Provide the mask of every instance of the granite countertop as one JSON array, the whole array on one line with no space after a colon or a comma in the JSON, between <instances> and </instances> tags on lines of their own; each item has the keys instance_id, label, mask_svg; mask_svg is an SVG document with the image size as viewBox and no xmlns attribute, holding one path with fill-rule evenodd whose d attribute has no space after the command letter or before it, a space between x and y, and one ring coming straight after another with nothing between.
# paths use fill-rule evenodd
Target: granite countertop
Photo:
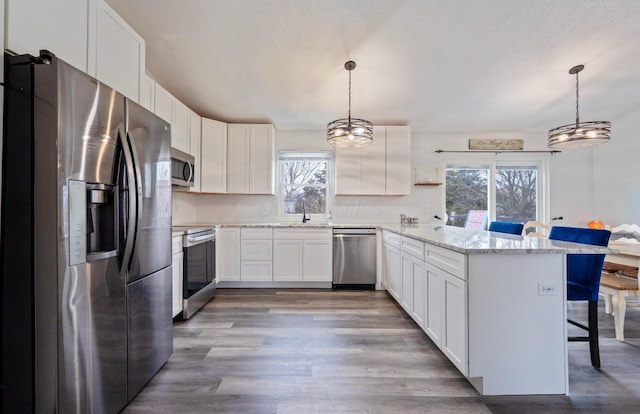
<instances>
[{"instance_id":1,"label":"granite countertop","mask_svg":"<svg viewBox=\"0 0 640 414\"><path fill-rule=\"evenodd\" d=\"M562 254L606 254L617 253L617 250L605 247L588 245L534 237L525 237L503 233L474 230L451 226L424 226L410 227L391 224L378 226L382 229L465 254L547 254L551 253Z\"/></svg>"}]
</instances>

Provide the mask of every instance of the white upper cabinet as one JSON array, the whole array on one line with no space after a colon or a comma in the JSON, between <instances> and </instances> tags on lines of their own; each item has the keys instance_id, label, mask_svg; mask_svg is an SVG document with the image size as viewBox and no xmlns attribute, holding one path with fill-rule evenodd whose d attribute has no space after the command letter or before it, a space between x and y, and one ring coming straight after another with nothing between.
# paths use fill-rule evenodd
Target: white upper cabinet
<instances>
[{"instance_id":1,"label":"white upper cabinet","mask_svg":"<svg viewBox=\"0 0 640 414\"><path fill-rule=\"evenodd\" d=\"M152 78L145 74L141 79L140 90L140 99L139 104L151 112L155 112L155 82Z\"/></svg>"},{"instance_id":2,"label":"white upper cabinet","mask_svg":"<svg viewBox=\"0 0 640 414\"><path fill-rule=\"evenodd\" d=\"M117 90L130 99L139 102L141 80L145 73L145 42L117 13L102 0L97 0L96 26L94 31L90 31L89 42L88 74L95 76L99 80Z\"/></svg>"},{"instance_id":3,"label":"white upper cabinet","mask_svg":"<svg viewBox=\"0 0 640 414\"><path fill-rule=\"evenodd\" d=\"M409 195L411 190L411 135L409 126L387 126L386 131L386 195Z\"/></svg>"},{"instance_id":4,"label":"white upper cabinet","mask_svg":"<svg viewBox=\"0 0 640 414\"><path fill-rule=\"evenodd\" d=\"M195 157L195 167L194 186L189 188L189 191L194 192L201 192L201 123L202 119L199 115L192 111L190 111L189 153Z\"/></svg>"},{"instance_id":5,"label":"white upper cabinet","mask_svg":"<svg viewBox=\"0 0 640 414\"><path fill-rule=\"evenodd\" d=\"M227 192L241 194L274 194L275 133L274 125L268 124L228 124L227 161Z\"/></svg>"},{"instance_id":6,"label":"white upper cabinet","mask_svg":"<svg viewBox=\"0 0 640 414\"><path fill-rule=\"evenodd\" d=\"M59 58L87 73L89 27L88 20L90 4L98 0L76 0L54 1L30 0L5 0L6 22L5 32L6 36L6 48L18 54L31 54L38 57L40 49L46 49L52 52Z\"/></svg>"},{"instance_id":7,"label":"white upper cabinet","mask_svg":"<svg viewBox=\"0 0 640 414\"><path fill-rule=\"evenodd\" d=\"M181 102L175 98L173 98L172 107L171 130L171 145L175 148L186 153L190 153L190 124L191 110Z\"/></svg>"},{"instance_id":8,"label":"white upper cabinet","mask_svg":"<svg viewBox=\"0 0 640 414\"><path fill-rule=\"evenodd\" d=\"M203 118L202 120L200 170L201 186L201 192L210 193L226 193L227 189L227 124L219 121Z\"/></svg>"},{"instance_id":9,"label":"white upper cabinet","mask_svg":"<svg viewBox=\"0 0 640 414\"><path fill-rule=\"evenodd\" d=\"M374 140L370 145L359 148L335 148L336 195L410 195L410 180L411 176L410 155L410 128L406 126L375 126L374 131Z\"/></svg>"},{"instance_id":10,"label":"white upper cabinet","mask_svg":"<svg viewBox=\"0 0 640 414\"><path fill-rule=\"evenodd\" d=\"M165 89L158 83L156 82L154 86L154 113L167 122L172 123L172 114L173 96Z\"/></svg>"}]
</instances>

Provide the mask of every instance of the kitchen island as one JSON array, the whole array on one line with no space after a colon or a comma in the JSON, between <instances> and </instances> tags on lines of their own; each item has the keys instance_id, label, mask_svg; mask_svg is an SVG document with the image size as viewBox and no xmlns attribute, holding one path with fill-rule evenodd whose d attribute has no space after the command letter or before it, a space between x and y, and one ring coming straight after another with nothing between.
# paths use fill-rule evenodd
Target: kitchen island
<instances>
[{"instance_id":1,"label":"kitchen island","mask_svg":"<svg viewBox=\"0 0 640 414\"><path fill-rule=\"evenodd\" d=\"M484 395L568 394L568 362L566 320L566 254L604 254L613 252L609 248L446 226L407 227L387 225L381 226L383 235L383 285L476 389Z\"/></svg>"}]
</instances>

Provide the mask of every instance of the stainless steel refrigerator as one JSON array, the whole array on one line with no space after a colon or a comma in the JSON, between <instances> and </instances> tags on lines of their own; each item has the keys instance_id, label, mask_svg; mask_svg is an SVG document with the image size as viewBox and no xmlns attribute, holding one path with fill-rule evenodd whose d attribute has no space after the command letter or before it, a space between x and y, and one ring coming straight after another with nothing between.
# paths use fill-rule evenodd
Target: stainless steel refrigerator
<instances>
[{"instance_id":1,"label":"stainless steel refrigerator","mask_svg":"<svg viewBox=\"0 0 640 414\"><path fill-rule=\"evenodd\" d=\"M172 352L171 277L171 210L170 131L167 123L114 90L52 56L44 51L39 57L5 55L5 74L1 249L2 282L1 287L1 412L67 413L117 413L131 400L168 359Z\"/></svg>"}]
</instances>

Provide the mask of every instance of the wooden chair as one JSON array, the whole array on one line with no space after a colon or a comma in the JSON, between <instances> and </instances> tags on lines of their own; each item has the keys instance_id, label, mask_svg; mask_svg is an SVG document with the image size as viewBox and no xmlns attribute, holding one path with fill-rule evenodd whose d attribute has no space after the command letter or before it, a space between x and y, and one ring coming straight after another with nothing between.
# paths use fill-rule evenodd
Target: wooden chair
<instances>
[{"instance_id":1,"label":"wooden chair","mask_svg":"<svg viewBox=\"0 0 640 414\"><path fill-rule=\"evenodd\" d=\"M522 232L522 236L546 238L547 236L546 234L550 228L550 225L537 221L529 221L524 224ZM533 231L526 231L531 228L536 229Z\"/></svg>"},{"instance_id":2,"label":"wooden chair","mask_svg":"<svg viewBox=\"0 0 640 414\"><path fill-rule=\"evenodd\" d=\"M620 341L624 341L624 323L626 311L626 298L631 297L639 297L638 271L638 267L631 266L605 261L600 282L600 294L604 296L605 304L605 312L608 314L613 314L616 339Z\"/></svg>"},{"instance_id":3,"label":"wooden chair","mask_svg":"<svg viewBox=\"0 0 640 414\"><path fill-rule=\"evenodd\" d=\"M568 341L588 341L590 346L590 353L592 366L599 369L600 365L598 334L598 321L597 306L600 282L605 256L604 254L567 254L567 301L588 301L588 326L568 319L567 322L588 332L588 336L581 336L569 337ZM550 230L549 239L601 246L608 246L611 231L595 229L555 226Z\"/></svg>"}]
</instances>

